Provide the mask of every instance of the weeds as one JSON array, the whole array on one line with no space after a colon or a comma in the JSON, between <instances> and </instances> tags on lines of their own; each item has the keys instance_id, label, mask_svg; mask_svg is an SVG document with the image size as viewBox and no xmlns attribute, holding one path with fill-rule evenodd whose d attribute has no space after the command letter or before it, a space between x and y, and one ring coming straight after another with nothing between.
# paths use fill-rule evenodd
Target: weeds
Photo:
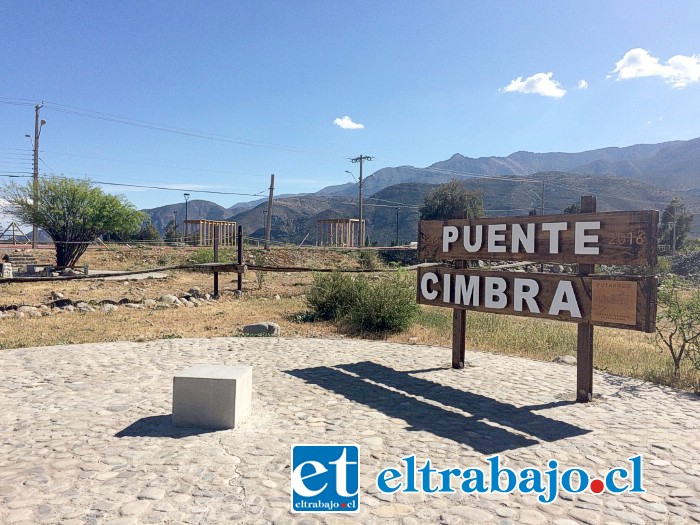
<instances>
[{"instance_id":1,"label":"weeds","mask_svg":"<svg viewBox=\"0 0 700 525\"><path fill-rule=\"evenodd\" d=\"M395 274L390 277L371 280L365 277L352 278L344 274L333 273L329 275L315 276L313 285L307 296L306 300L314 315L321 319L346 323L353 331L373 333L400 332L410 327L414 320L418 311L418 306L415 301L414 282L401 274Z\"/></svg>"}]
</instances>

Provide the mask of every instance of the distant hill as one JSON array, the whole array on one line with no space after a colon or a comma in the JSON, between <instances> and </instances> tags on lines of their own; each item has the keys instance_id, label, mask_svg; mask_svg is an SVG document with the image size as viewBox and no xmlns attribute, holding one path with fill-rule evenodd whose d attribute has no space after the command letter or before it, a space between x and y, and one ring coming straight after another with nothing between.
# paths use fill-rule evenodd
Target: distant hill
<instances>
[{"instance_id":1,"label":"distant hill","mask_svg":"<svg viewBox=\"0 0 700 525\"><path fill-rule=\"evenodd\" d=\"M581 173L600 175L612 175L631 178L650 183L674 187L680 190L687 190L700 191L700 138L689 141L668 143L651 157L647 158L620 160L596 160L579 167L577 171Z\"/></svg>"},{"instance_id":2,"label":"distant hill","mask_svg":"<svg viewBox=\"0 0 700 525\"><path fill-rule=\"evenodd\" d=\"M147 209L141 210L150 216L152 222L162 236L168 223L175 218L175 212L177 212L177 220L180 225L185 219L185 202L162 206L151 209ZM224 220L225 216L231 214L227 209L217 204L204 200L190 200L187 206L187 214L189 219L195 219L202 218L212 220Z\"/></svg>"},{"instance_id":3,"label":"distant hill","mask_svg":"<svg viewBox=\"0 0 700 525\"><path fill-rule=\"evenodd\" d=\"M663 208L675 194L673 191L630 179L617 177L584 175L559 172L536 173L532 177L545 183L545 213L560 213L572 203L579 202L582 194L594 194L597 198L598 211L603 211ZM424 183L404 183L391 186L364 198L364 216L367 222L367 234L371 242L388 245L396 242L397 208L398 212L399 245L416 240L420 206L426 195L437 185ZM335 217L358 218L357 197L315 195L275 199L271 235L273 240L295 243L314 243L314 227L316 219ZM482 190L486 209L493 215L525 215L534 208L540 213L542 187L541 183L529 184L511 180L487 179L464 180L466 188ZM267 208L267 202L254 208L227 218L242 224L246 235L263 238L264 234L264 212ZM699 205L698 199L691 199L688 204Z\"/></svg>"},{"instance_id":4,"label":"distant hill","mask_svg":"<svg viewBox=\"0 0 700 525\"><path fill-rule=\"evenodd\" d=\"M475 159L458 154L425 168L406 166L380 169L364 179L364 212L369 240L386 246L397 241L397 206L398 210L398 240L401 245L416 239L419 209L426 194L437 185L457 178L470 188L482 190L485 206L491 215L523 215L534 208L540 211L542 186L544 180L545 213L558 213L585 194L596 195L599 211L646 209L662 209L675 196L680 196L691 209L700 209L700 138L692 140L607 148L576 153L545 153L517 152L505 157L483 157ZM358 186L355 182L324 188L313 194L275 196L271 235L273 240L295 243L314 243L315 219L334 217L358 218ZM245 235L264 237L264 212L267 208L267 198L254 201L237 204L228 209L206 201L197 200L189 202L189 217L234 220L243 226ZM177 209L179 222L184 218L184 202L147 210L161 233Z\"/></svg>"},{"instance_id":5,"label":"distant hill","mask_svg":"<svg viewBox=\"0 0 700 525\"><path fill-rule=\"evenodd\" d=\"M565 172L592 175L606 175L626 177L654 184L663 181L664 185L670 184L678 188L700 188L700 138L687 141L675 141L656 144L644 144L620 148L612 147L576 153L536 153L521 151L505 157L491 157L471 158L456 154L448 160L437 162L425 168L406 166L380 169L364 179L364 191L369 195L392 185L409 182L445 183L454 178L479 178L485 176L526 176L541 172ZM357 195L357 183L348 183L324 188L317 193L324 195Z\"/></svg>"}]
</instances>

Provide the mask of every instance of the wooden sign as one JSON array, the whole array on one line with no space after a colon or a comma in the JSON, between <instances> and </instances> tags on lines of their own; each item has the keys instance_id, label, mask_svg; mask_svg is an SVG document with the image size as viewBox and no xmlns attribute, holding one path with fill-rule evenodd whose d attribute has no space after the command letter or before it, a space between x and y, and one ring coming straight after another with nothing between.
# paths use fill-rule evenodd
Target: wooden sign
<instances>
[{"instance_id":1,"label":"wooden sign","mask_svg":"<svg viewBox=\"0 0 700 525\"><path fill-rule=\"evenodd\" d=\"M653 210L640 211L549 215L543 216L505 217L482 219L459 219L440 221L420 221L418 257L424 260L508 260L538 262L654 266L657 261L656 253L658 212Z\"/></svg>"},{"instance_id":2,"label":"wooden sign","mask_svg":"<svg viewBox=\"0 0 700 525\"><path fill-rule=\"evenodd\" d=\"M622 280L608 280L592 279L592 302L591 319L593 323L609 323L635 326L637 317L636 312L638 295L636 282L626 278Z\"/></svg>"},{"instance_id":3,"label":"wooden sign","mask_svg":"<svg viewBox=\"0 0 700 525\"><path fill-rule=\"evenodd\" d=\"M541 216L419 221L418 258L425 260L454 260L454 268L438 267L418 269L417 301L422 304L453 308L452 353L452 368L464 368L466 345L466 311L471 310L574 322L578 323L576 353L577 359L576 400L585 402L593 400L593 347L594 325L635 330L651 333L655 332L657 279L651 276L595 276L596 264L656 266L658 211L641 211L596 213L596 197L581 196L581 213ZM578 265L578 275L468 270L467 260L504 260Z\"/></svg>"},{"instance_id":4,"label":"wooden sign","mask_svg":"<svg viewBox=\"0 0 700 525\"><path fill-rule=\"evenodd\" d=\"M628 276L621 279L613 276L583 276L560 274L534 274L519 272L478 271L474 269L440 268L419 268L417 298L419 303L458 309L543 318L635 330L651 333L655 331L657 278L646 276Z\"/></svg>"}]
</instances>

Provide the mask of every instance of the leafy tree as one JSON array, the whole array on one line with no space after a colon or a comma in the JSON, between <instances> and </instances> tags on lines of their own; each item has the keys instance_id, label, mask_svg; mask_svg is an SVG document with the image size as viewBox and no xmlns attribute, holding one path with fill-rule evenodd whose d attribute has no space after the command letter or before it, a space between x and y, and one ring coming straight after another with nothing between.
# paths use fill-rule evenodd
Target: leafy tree
<instances>
[{"instance_id":1,"label":"leafy tree","mask_svg":"<svg viewBox=\"0 0 700 525\"><path fill-rule=\"evenodd\" d=\"M164 233L164 240L169 243L179 242L179 238L176 221L170 220L167 224Z\"/></svg>"},{"instance_id":2,"label":"leafy tree","mask_svg":"<svg viewBox=\"0 0 700 525\"><path fill-rule=\"evenodd\" d=\"M156 227L148 220L147 220L142 223L141 228L137 233L126 233L122 232L118 233L110 233L106 234L102 237L105 242L120 242L122 243L138 241L161 241L160 235Z\"/></svg>"},{"instance_id":3,"label":"leafy tree","mask_svg":"<svg viewBox=\"0 0 700 525\"><path fill-rule=\"evenodd\" d=\"M686 210L684 205L679 197L674 197L669 204L661 214L660 219L661 222L659 230L659 244L673 246L678 249L682 248L690 231L694 219L694 215ZM674 228L675 230L675 240L674 237Z\"/></svg>"},{"instance_id":4,"label":"leafy tree","mask_svg":"<svg viewBox=\"0 0 700 525\"><path fill-rule=\"evenodd\" d=\"M141 229L136 235L135 239L142 241L160 241L161 239L160 234L157 228L149 221L145 221L142 225Z\"/></svg>"},{"instance_id":5,"label":"leafy tree","mask_svg":"<svg viewBox=\"0 0 700 525\"><path fill-rule=\"evenodd\" d=\"M457 218L478 218L483 217L484 213L483 198L482 192L478 190L469 190L461 183L455 179L434 189L425 197L423 205L420 210L420 218L423 220L441 220Z\"/></svg>"},{"instance_id":6,"label":"leafy tree","mask_svg":"<svg viewBox=\"0 0 700 525\"><path fill-rule=\"evenodd\" d=\"M12 183L3 188L1 194L6 201L9 213L24 223L34 223L49 234L55 243L57 266L73 268L91 242L101 235L108 234L128 234L137 231L144 217L136 208L123 197L106 194L89 181L52 176L39 179L37 195L40 197L34 202L34 189L31 181L24 185Z\"/></svg>"},{"instance_id":7,"label":"leafy tree","mask_svg":"<svg viewBox=\"0 0 700 525\"><path fill-rule=\"evenodd\" d=\"M674 366L674 375L677 379L680 374L680 368L682 360L686 355L694 354L700 347L700 290L694 290L685 295L680 288L680 282L676 276L672 276L659 288L657 300L658 304L662 307L657 317L656 338L657 345L669 350Z\"/></svg>"},{"instance_id":8,"label":"leafy tree","mask_svg":"<svg viewBox=\"0 0 700 525\"><path fill-rule=\"evenodd\" d=\"M581 207L579 202L575 202L568 206L563 210L563 213L572 214L577 214L581 212Z\"/></svg>"}]
</instances>

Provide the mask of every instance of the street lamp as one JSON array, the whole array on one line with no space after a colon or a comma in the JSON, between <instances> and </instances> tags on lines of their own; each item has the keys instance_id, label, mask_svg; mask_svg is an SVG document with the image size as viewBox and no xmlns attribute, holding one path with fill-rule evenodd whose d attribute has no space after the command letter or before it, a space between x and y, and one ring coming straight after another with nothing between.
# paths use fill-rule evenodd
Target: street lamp
<instances>
[{"instance_id":1,"label":"street lamp","mask_svg":"<svg viewBox=\"0 0 700 525\"><path fill-rule=\"evenodd\" d=\"M187 243L188 231L188 201L190 197L190 193L184 193L185 205L185 212L184 233L184 240L185 244Z\"/></svg>"}]
</instances>

